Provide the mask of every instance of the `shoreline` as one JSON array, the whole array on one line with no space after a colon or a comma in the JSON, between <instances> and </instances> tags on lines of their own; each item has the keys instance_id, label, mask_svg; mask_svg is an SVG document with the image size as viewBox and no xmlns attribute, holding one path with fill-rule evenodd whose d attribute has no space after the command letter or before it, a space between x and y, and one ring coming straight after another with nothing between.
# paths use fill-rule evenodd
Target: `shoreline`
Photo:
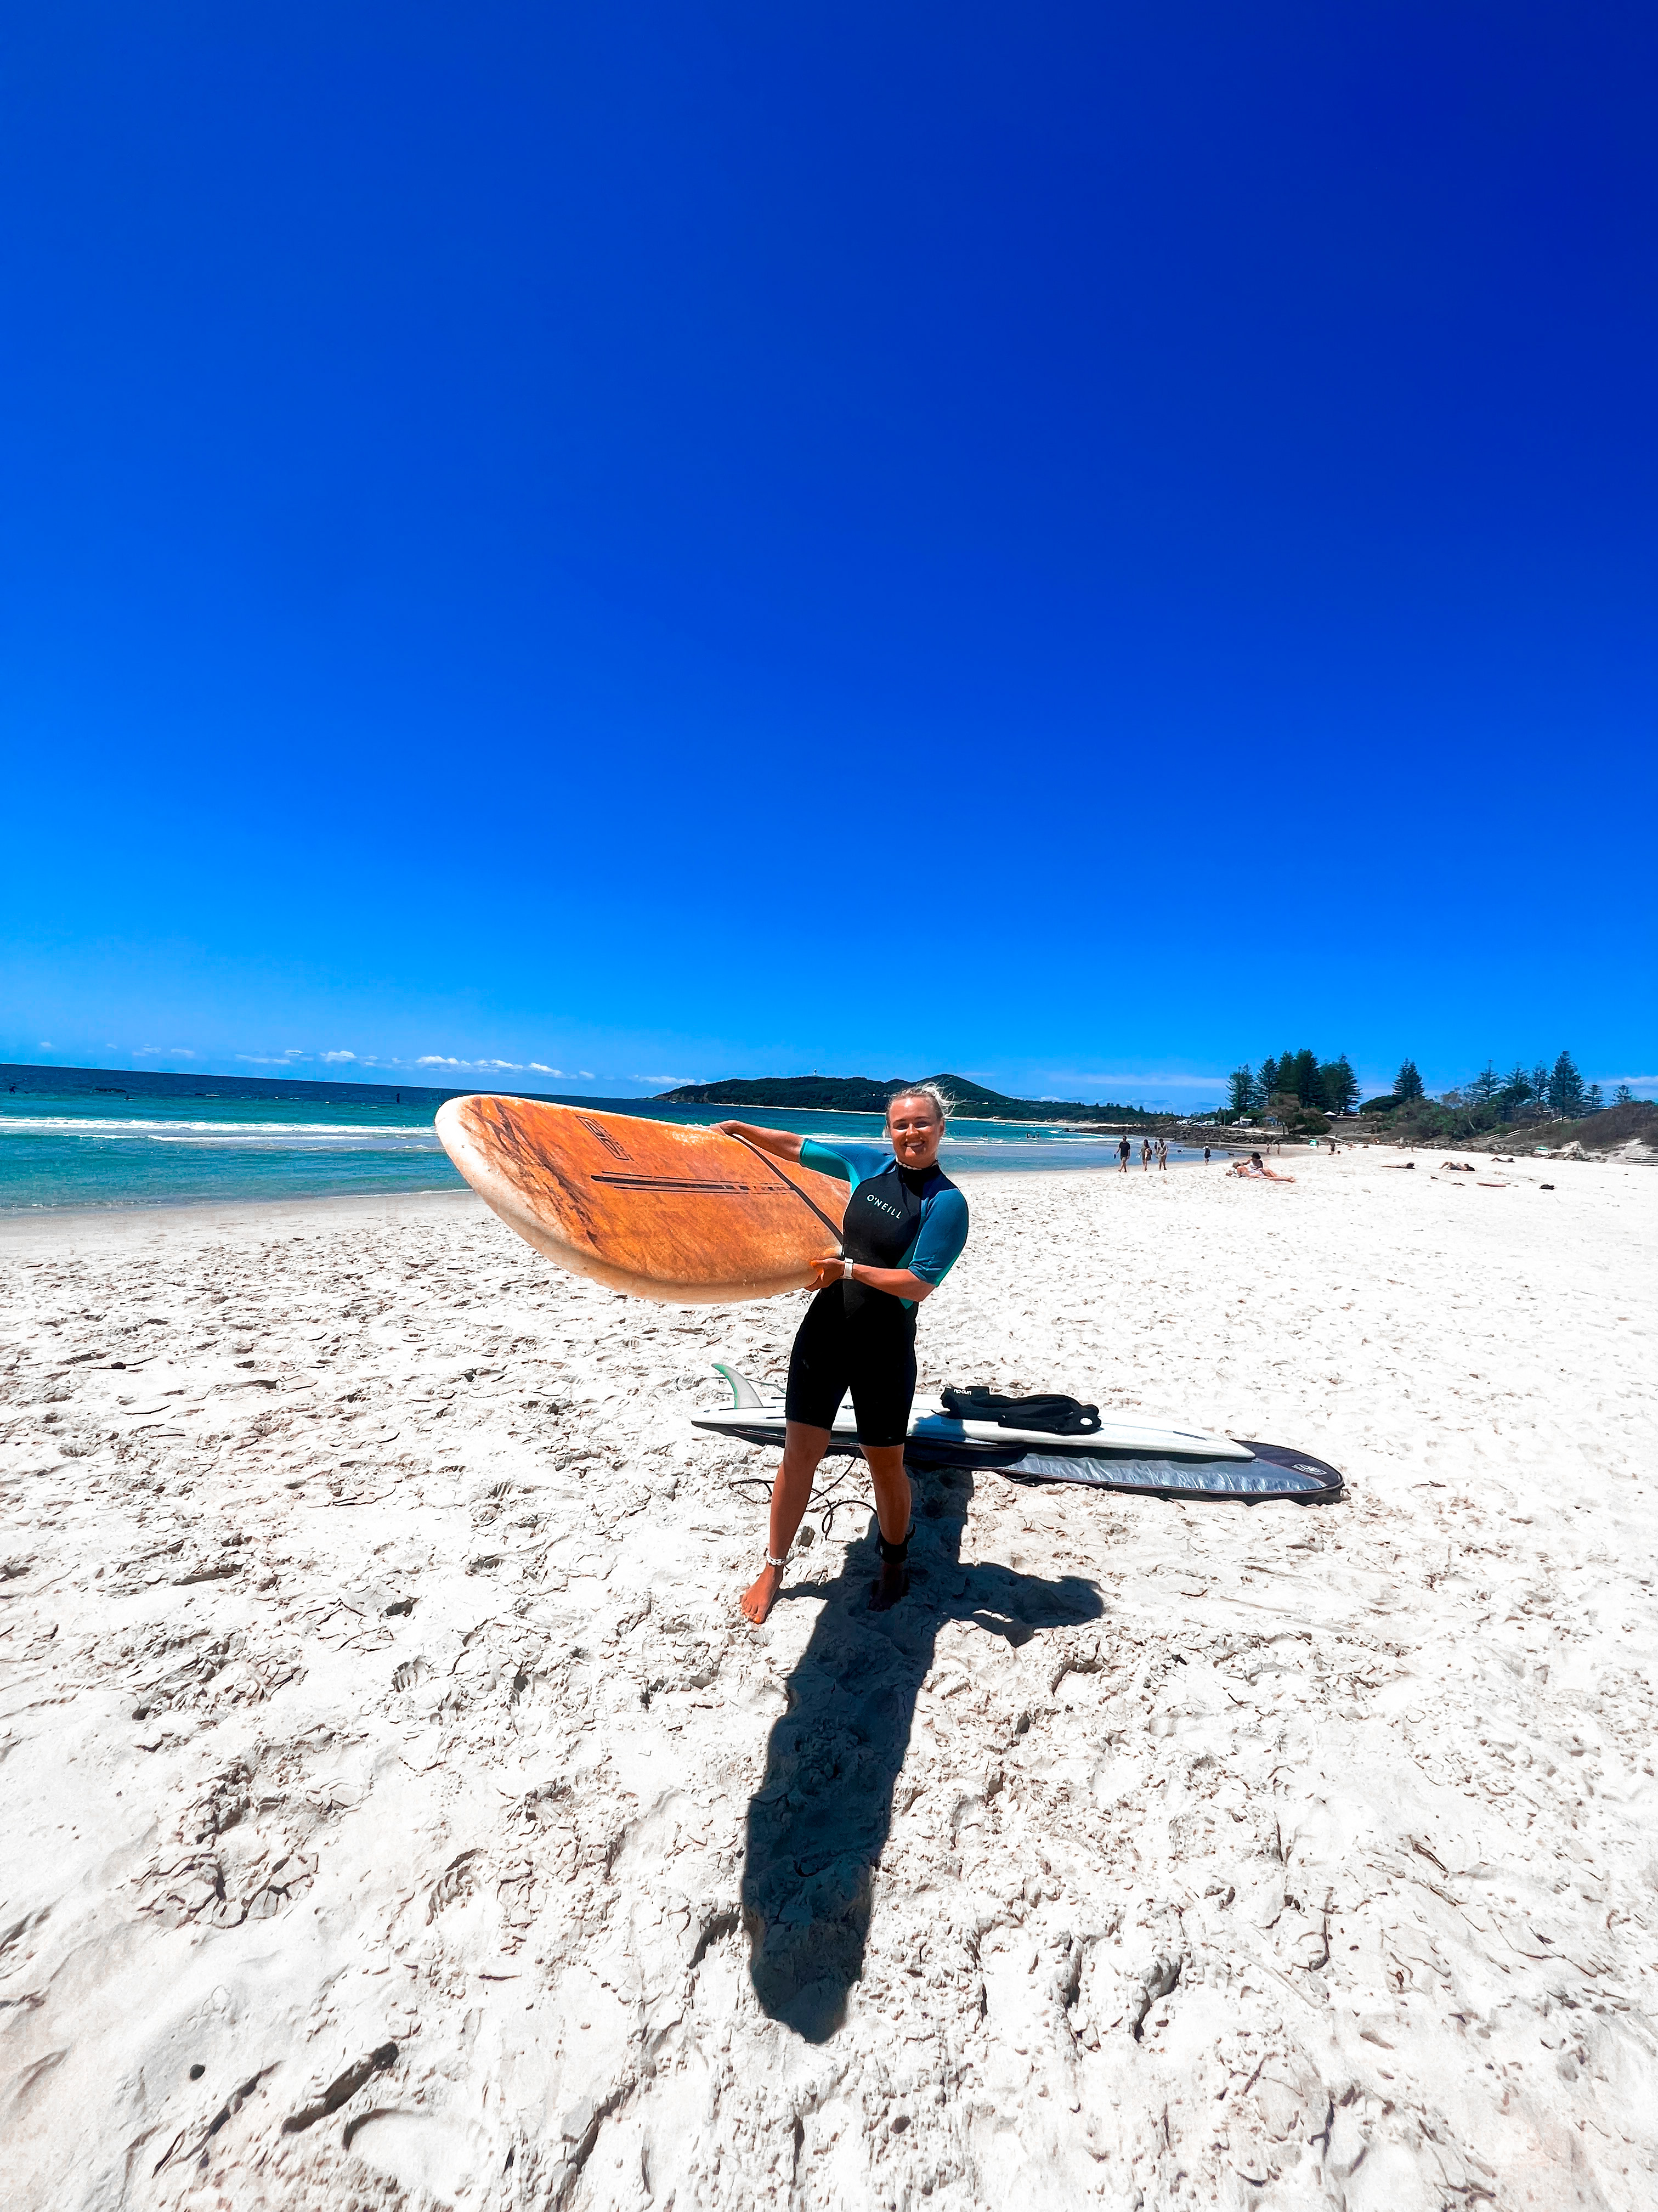
<instances>
[{"instance_id":1,"label":"shoreline","mask_svg":"<svg viewBox=\"0 0 1658 2212\"><path fill-rule=\"evenodd\" d=\"M457 1176L441 1185L391 1184L269 1197L233 1191L220 1196L203 1196L198 1191L179 1196L139 1197L113 1202L0 1206L0 1243L16 1236L20 1225L84 1222L88 1220L171 1218L184 1214L220 1214L247 1209L314 1206L394 1203L401 1200L459 1198L472 1195ZM951 1163L951 1172L976 1182L983 1177L999 1176L1084 1175L1115 1171L1114 1162L1079 1163L1074 1166L1049 1161L1035 1165L1018 1165L1016 1157L1006 1164L984 1162L981 1157ZM1170 1169L1181 1170L1197 1164L1200 1146L1171 1146ZM1032 1134L1032 1142L1058 1142L1051 1134Z\"/></svg>"},{"instance_id":2,"label":"shoreline","mask_svg":"<svg viewBox=\"0 0 1658 2212\"><path fill-rule=\"evenodd\" d=\"M137 1200L124 1204L0 1209L0 1245L27 1243L31 1231L49 1240L55 1230L82 1233L103 1224L115 1231L168 1226L252 1226L284 1214L384 1218L405 1205L423 1206L434 1201L488 1208L474 1191L464 1187L329 1192L271 1198L237 1195ZM1331 1164L1331 1154L1301 1139L1266 1139L1212 1141L1215 1158L1205 1164L1198 1145L1170 1146L1187 1156L1170 1162L1170 1173L1207 1165L1224 1174L1224 1159L1257 1149L1301 1164ZM975 1185L1003 1181L1019 1185L1055 1177L1065 1182L1119 1176L1114 1161L1073 1166L978 1166L957 1168ZM1536 1181L1543 1170L1606 1167L1623 1173L1641 1164L1612 1156L1595 1158L1522 1152L1501 1164L1513 1182ZM1457 1153L1472 1148L1376 1139L1343 1141L1337 1159L1359 1164L1379 1152ZM1143 1172L1136 1152L1125 1181L1140 1181ZM1155 1164L1144 1178L1150 1182L1157 1174Z\"/></svg>"},{"instance_id":3,"label":"shoreline","mask_svg":"<svg viewBox=\"0 0 1658 2212\"><path fill-rule=\"evenodd\" d=\"M210 1200L189 1199L106 1206L46 1207L0 1212L0 1243L27 1243L34 1231L46 1249L58 1249L55 1230L83 1233L105 1228L119 1234L146 1227L156 1230L258 1230L288 1215L322 1221L356 1217L367 1219L393 1218L402 1207L425 1208L434 1201L490 1213L485 1201L468 1186L455 1189L335 1193L272 1199L232 1196ZM1051 1175L1071 1180L1116 1173L1115 1168L1101 1165L1070 1168L965 1170L975 1182L1003 1180L1023 1183Z\"/></svg>"},{"instance_id":4,"label":"shoreline","mask_svg":"<svg viewBox=\"0 0 1658 2212\"><path fill-rule=\"evenodd\" d=\"M163 1226L191 1227L250 1225L288 1213L346 1216L353 1212L374 1218L401 1206L438 1201L484 1206L484 1201L468 1187L455 1189L440 1188L327 1193L282 1198L164 1199L118 1205L0 1210L0 1243L26 1241L30 1230L45 1236L54 1227L80 1232L105 1224L113 1230Z\"/></svg>"}]
</instances>

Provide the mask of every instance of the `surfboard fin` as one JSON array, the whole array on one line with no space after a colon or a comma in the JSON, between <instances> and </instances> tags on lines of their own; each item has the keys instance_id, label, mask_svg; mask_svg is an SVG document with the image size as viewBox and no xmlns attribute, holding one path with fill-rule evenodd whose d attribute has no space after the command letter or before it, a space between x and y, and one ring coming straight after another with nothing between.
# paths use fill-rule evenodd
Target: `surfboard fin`
<instances>
[{"instance_id":1,"label":"surfboard fin","mask_svg":"<svg viewBox=\"0 0 1658 2212\"><path fill-rule=\"evenodd\" d=\"M715 1362L716 1371L721 1373L733 1391L733 1409L763 1409L768 1402L757 1387L739 1370L724 1363Z\"/></svg>"}]
</instances>

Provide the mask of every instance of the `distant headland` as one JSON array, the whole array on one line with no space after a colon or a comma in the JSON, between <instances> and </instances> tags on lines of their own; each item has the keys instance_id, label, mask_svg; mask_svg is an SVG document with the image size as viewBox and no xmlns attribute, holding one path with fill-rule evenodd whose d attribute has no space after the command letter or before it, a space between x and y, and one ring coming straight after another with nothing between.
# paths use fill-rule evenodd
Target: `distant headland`
<instances>
[{"instance_id":1,"label":"distant headland","mask_svg":"<svg viewBox=\"0 0 1658 2212\"><path fill-rule=\"evenodd\" d=\"M273 1078L152 1070L127 1070L0 1063L0 1093L180 1100L188 1099L430 1109L480 1087L448 1088L354 1081L337 1076L319 1081L285 1074ZM904 1079L813 1077L743 1079L681 1086L651 1098L602 1099L586 1095L512 1091L511 1095L591 1108L601 1105L636 1113L653 1103L883 1114L889 1097L906 1086ZM955 1074L928 1078L959 1101L963 1112L978 1118L1051 1124L1056 1122L1113 1123L1167 1121L1133 1107L1012 1097Z\"/></svg>"},{"instance_id":2,"label":"distant headland","mask_svg":"<svg viewBox=\"0 0 1658 2212\"><path fill-rule=\"evenodd\" d=\"M921 1079L890 1079L881 1082L864 1077L837 1078L817 1075L788 1078L730 1079L710 1084L682 1085L658 1096L659 1103L688 1105L728 1105L799 1111L884 1113L888 1100L918 1080L935 1084L955 1100L963 1113L979 1119L1039 1122L1121 1123L1168 1119L1131 1106L1016 1097L989 1089L958 1074L942 1073Z\"/></svg>"},{"instance_id":3,"label":"distant headland","mask_svg":"<svg viewBox=\"0 0 1658 2212\"><path fill-rule=\"evenodd\" d=\"M8 1063L0 1065L0 1092L62 1097L86 1094L96 1097L175 1100L205 1100L378 1106L439 1104L465 1091L410 1085L367 1084L339 1078L322 1080L143 1070L127 1070Z\"/></svg>"}]
</instances>

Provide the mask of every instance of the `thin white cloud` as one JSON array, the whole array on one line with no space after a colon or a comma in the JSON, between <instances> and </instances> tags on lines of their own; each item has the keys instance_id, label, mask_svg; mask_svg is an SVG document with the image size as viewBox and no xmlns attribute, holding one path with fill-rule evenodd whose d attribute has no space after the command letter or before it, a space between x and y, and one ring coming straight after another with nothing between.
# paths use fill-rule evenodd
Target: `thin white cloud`
<instances>
[{"instance_id":1,"label":"thin white cloud","mask_svg":"<svg viewBox=\"0 0 1658 2212\"><path fill-rule=\"evenodd\" d=\"M319 1057L326 1064L337 1064L355 1061L357 1057L355 1052L348 1050L336 1050L323 1053Z\"/></svg>"},{"instance_id":2,"label":"thin white cloud","mask_svg":"<svg viewBox=\"0 0 1658 2212\"><path fill-rule=\"evenodd\" d=\"M1063 1079L1086 1087L1149 1090L1152 1088L1208 1091L1224 1088L1227 1079L1223 1074L1156 1073L1085 1073Z\"/></svg>"},{"instance_id":3,"label":"thin white cloud","mask_svg":"<svg viewBox=\"0 0 1658 2212\"><path fill-rule=\"evenodd\" d=\"M594 1080L596 1078L592 1071L579 1070L578 1076L582 1079Z\"/></svg>"},{"instance_id":4,"label":"thin white cloud","mask_svg":"<svg viewBox=\"0 0 1658 2212\"><path fill-rule=\"evenodd\" d=\"M39 1042L37 1048L49 1050L54 1048L51 1041L43 1040Z\"/></svg>"},{"instance_id":5,"label":"thin white cloud","mask_svg":"<svg viewBox=\"0 0 1658 2212\"><path fill-rule=\"evenodd\" d=\"M393 1060L387 1064L393 1066L412 1065L417 1067L452 1069L458 1071L492 1073L535 1072L560 1077L564 1072L541 1063L517 1063L497 1058L463 1059L457 1056L432 1054L420 1056L412 1062Z\"/></svg>"}]
</instances>

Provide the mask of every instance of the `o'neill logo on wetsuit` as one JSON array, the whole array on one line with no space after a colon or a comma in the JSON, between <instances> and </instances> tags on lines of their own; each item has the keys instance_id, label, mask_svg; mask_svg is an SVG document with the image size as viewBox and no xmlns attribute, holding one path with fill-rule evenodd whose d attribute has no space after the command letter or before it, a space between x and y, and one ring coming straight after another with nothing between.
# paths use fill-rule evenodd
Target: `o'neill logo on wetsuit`
<instances>
[{"instance_id":1,"label":"o'neill logo on wetsuit","mask_svg":"<svg viewBox=\"0 0 1658 2212\"><path fill-rule=\"evenodd\" d=\"M871 1194L866 1197L866 1203L888 1214L894 1218L902 1218L902 1210L883 1201Z\"/></svg>"}]
</instances>

